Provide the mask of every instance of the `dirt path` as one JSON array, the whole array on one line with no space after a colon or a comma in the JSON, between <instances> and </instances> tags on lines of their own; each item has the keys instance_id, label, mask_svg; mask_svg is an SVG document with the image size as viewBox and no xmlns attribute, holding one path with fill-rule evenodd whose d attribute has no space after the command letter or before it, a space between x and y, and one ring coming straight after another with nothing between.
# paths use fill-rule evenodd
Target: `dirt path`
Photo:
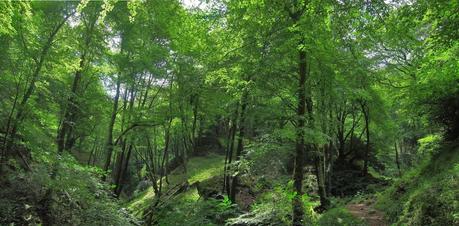
<instances>
[{"instance_id":1,"label":"dirt path","mask_svg":"<svg viewBox=\"0 0 459 226\"><path fill-rule=\"evenodd\" d=\"M389 226L389 224L384 220L383 213L366 204L347 204L346 209L355 217L363 220L370 226Z\"/></svg>"}]
</instances>

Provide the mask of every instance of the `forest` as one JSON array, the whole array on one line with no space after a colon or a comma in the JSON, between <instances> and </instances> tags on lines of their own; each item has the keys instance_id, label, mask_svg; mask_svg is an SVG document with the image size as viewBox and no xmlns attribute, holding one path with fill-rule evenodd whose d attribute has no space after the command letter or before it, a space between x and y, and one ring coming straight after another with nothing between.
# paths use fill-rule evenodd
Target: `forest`
<instances>
[{"instance_id":1,"label":"forest","mask_svg":"<svg viewBox=\"0 0 459 226\"><path fill-rule=\"evenodd\" d=\"M63 225L260 226L264 225L325 226L459 225L459 0L135 0L27 1L1 0L0 9L0 225Z\"/></svg>"}]
</instances>

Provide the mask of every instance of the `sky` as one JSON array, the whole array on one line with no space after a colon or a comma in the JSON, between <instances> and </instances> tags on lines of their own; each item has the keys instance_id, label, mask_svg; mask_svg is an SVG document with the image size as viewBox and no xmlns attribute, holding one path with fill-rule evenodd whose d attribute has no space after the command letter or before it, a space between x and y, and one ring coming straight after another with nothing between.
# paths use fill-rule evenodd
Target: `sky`
<instances>
[{"instance_id":1,"label":"sky","mask_svg":"<svg viewBox=\"0 0 459 226\"><path fill-rule=\"evenodd\" d=\"M209 4L202 0L181 0L182 4L187 8L191 9L193 8L197 8L204 9Z\"/></svg>"}]
</instances>

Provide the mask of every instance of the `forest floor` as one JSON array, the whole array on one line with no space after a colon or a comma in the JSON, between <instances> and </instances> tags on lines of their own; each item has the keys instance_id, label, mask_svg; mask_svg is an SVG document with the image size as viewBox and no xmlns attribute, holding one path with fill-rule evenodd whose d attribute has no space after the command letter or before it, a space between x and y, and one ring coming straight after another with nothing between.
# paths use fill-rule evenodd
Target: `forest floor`
<instances>
[{"instance_id":1,"label":"forest floor","mask_svg":"<svg viewBox=\"0 0 459 226\"><path fill-rule=\"evenodd\" d=\"M384 216L383 213L375 209L371 205L364 203L351 203L346 206L346 208L350 214L351 214L355 217L364 221L370 226L388 226L389 224L384 220Z\"/></svg>"}]
</instances>

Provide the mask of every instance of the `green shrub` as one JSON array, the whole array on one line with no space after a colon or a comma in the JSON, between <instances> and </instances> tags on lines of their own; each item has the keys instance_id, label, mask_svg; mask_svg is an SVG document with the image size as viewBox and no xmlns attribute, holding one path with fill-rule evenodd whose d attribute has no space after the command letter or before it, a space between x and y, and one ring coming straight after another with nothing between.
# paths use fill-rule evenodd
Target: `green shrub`
<instances>
[{"instance_id":1,"label":"green shrub","mask_svg":"<svg viewBox=\"0 0 459 226\"><path fill-rule=\"evenodd\" d=\"M188 191L173 201L165 208L162 207L156 218L158 220L157 224L167 226L180 226L184 225L191 226L204 226L223 225L227 218L236 216L239 212L236 206L226 197L222 200L210 199L203 200L205 199L193 200L186 197L190 195L189 193L194 191Z\"/></svg>"},{"instance_id":2,"label":"green shrub","mask_svg":"<svg viewBox=\"0 0 459 226\"><path fill-rule=\"evenodd\" d=\"M274 189L264 193L258 197L256 203L251 206L251 210L250 212L228 220L227 225L291 225L292 200L295 195L292 188L292 183L288 183L288 185L280 185L274 186ZM304 206L305 214L304 219L305 225L314 225L318 215L312 209L318 204L311 201L308 195L304 194L302 198Z\"/></svg>"},{"instance_id":3,"label":"green shrub","mask_svg":"<svg viewBox=\"0 0 459 226\"><path fill-rule=\"evenodd\" d=\"M440 142L442 138L440 135L436 134L433 134L426 136L418 140L419 145L418 152L423 156L435 154L435 151L438 151L440 146Z\"/></svg>"}]
</instances>

